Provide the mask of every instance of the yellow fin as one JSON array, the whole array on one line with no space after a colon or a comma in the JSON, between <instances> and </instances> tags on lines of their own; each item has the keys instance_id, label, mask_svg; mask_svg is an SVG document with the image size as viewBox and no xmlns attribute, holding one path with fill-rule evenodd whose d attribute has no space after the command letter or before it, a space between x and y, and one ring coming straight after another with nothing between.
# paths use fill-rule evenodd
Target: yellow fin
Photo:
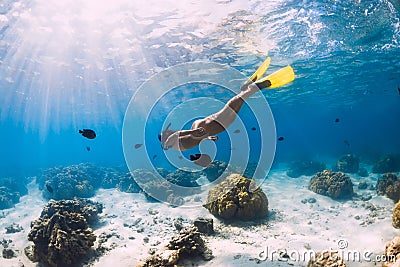
<instances>
[{"instance_id":1,"label":"yellow fin","mask_svg":"<svg viewBox=\"0 0 400 267\"><path fill-rule=\"evenodd\" d=\"M254 82L262 77L267 70L270 64L271 59L269 56L258 68L254 74L248 79L253 82Z\"/></svg>"},{"instance_id":2,"label":"yellow fin","mask_svg":"<svg viewBox=\"0 0 400 267\"><path fill-rule=\"evenodd\" d=\"M257 80L255 83L262 89L266 88L269 89L280 87L285 85L291 82L295 79L295 76L293 68L291 66L287 66L275 72L260 80ZM270 86L268 82L265 81L270 81Z\"/></svg>"}]
</instances>

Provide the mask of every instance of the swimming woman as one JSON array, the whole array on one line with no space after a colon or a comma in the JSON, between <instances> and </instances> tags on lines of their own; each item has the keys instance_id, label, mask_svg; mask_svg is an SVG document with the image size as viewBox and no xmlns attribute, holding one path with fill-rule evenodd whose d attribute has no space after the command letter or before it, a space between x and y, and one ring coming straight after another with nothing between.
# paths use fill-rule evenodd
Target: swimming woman
<instances>
[{"instance_id":1,"label":"swimming woman","mask_svg":"<svg viewBox=\"0 0 400 267\"><path fill-rule=\"evenodd\" d=\"M190 130L170 130L171 122L159 136L162 146L164 150L173 149L179 151L183 151L197 146L205 139L216 141L218 138L216 135L224 131L232 124L246 99L247 99L261 89L270 89L282 86L294 80L294 70L289 66L285 67L270 75L262 79L259 78L266 72L270 62L270 58L267 58L264 62L242 87L239 93L228 101L221 110L205 118L194 121Z\"/></svg>"}]
</instances>

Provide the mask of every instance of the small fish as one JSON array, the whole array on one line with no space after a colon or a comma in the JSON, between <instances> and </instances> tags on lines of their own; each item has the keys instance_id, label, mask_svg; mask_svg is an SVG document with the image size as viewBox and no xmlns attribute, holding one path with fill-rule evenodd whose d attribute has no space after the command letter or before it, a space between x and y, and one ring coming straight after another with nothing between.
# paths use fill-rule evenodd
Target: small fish
<instances>
[{"instance_id":1,"label":"small fish","mask_svg":"<svg viewBox=\"0 0 400 267\"><path fill-rule=\"evenodd\" d=\"M350 144L348 140L344 140L343 142L349 147L350 147Z\"/></svg>"},{"instance_id":2,"label":"small fish","mask_svg":"<svg viewBox=\"0 0 400 267\"><path fill-rule=\"evenodd\" d=\"M197 154L193 155L190 155L190 160L194 162L195 164L200 166L202 167L206 167L210 165L212 161L210 156L206 154Z\"/></svg>"},{"instance_id":3,"label":"small fish","mask_svg":"<svg viewBox=\"0 0 400 267\"><path fill-rule=\"evenodd\" d=\"M284 140L284 136L283 138L282 136L278 138L278 141L283 141Z\"/></svg>"},{"instance_id":4,"label":"small fish","mask_svg":"<svg viewBox=\"0 0 400 267\"><path fill-rule=\"evenodd\" d=\"M136 144L135 144L134 148L136 149L140 148L143 144L138 144L140 143Z\"/></svg>"},{"instance_id":5,"label":"small fish","mask_svg":"<svg viewBox=\"0 0 400 267\"><path fill-rule=\"evenodd\" d=\"M90 146L87 146L86 149L88 151L92 150L91 149Z\"/></svg>"},{"instance_id":6,"label":"small fish","mask_svg":"<svg viewBox=\"0 0 400 267\"><path fill-rule=\"evenodd\" d=\"M341 120L338 118L336 118L335 121L337 123Z\"/></svg>"},{"instance_id":7,"label":"small fish","mask_svg":"<svg viewBox=\"0 0 400 267\"><path fill-rule=\"evenodd\" d=\"M235 133L240 133L240 130L238 129L233 132Z\"/></svg>"},{"instance_id":8,"label":"small fish","mask_svg":"<svg viewBox=\"0 0 400 267\"><path fill-rule=\"evenodd\" d=\"M158 155L153 155L152 159L154 160L157 156Z\"/></svg>"},{"instance_id":9,"label":"small fish","mask_svg":"<svg viewBox=\"0 0 400 267\"><path fill-rule=\"evenodd\" d=\"M398 87L398 92L400 96L400 87Z\"/></svg>"},{"instance_id":10,"label":"small fish","mask_svg":"<svg viewBox=\"0 0 400 267\"><path fill-rule=\"evenodd\" d=\"M53 188L48 184L45 185L47 190L51 193L53 193Z\"/></svg>"},{"instance_id":11,"label":"small fish","mask_svg":"<svg viewBox=\"0 0 400 267\"><path fill-rule=\"evenodd\" d=\"M256 130L256 127L252 127L251 130L254 131Z\"/></svg>"},{"instance_id":12,"label":"small fish","mask_svg":"<svg viewBox=\"0 0 400 267\"><path fill-rule=\"evenodd\" d=\"M82 129L84 130L79 130L79 133L83 136L89 139L93 139L96 138L96 134L93 130L89 129Z\"/></svg>"}]
</instances>

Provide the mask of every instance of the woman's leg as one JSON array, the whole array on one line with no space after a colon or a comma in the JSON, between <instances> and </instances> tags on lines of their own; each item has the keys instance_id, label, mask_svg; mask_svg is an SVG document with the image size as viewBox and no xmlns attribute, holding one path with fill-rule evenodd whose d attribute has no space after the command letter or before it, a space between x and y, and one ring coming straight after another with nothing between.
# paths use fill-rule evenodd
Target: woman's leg
<instances>
[{"instance_id":1,"label":"woman's leg","mask_svg":"<svg viewBox=\"0 0 400 267\"><path fill-rule=\"evenodd\" d=\"M206 131L203 127L197 127L199 128L194 128L190 130L181 130L179 131L179 135L180 137L188 135L190 135L195 139L203 139L208 137L208 133Z\"/></svg>"},{"instance_id":2,"label":"woman's leg","mask_svg":"<svg viewBox=\"0 0 400 267\"><path fill-rule=\"evenodd\" d=\"M205 125L198 125L205 128L210 135L213 135L221 132L227 129L233 122L236 118L237 114L240 110L243 105L244 101L258 91L259 89L257 85L253 83L249 85L247 90L242 91L238 94L229 100L226 104L220 111L216 113L211 115L204 120Z\"/></svg>"}]
</instances>

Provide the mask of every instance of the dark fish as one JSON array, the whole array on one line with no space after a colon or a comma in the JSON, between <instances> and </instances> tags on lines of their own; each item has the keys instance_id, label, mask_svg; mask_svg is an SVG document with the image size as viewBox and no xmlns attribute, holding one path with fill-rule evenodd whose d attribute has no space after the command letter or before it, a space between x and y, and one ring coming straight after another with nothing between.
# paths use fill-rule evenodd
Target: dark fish
<instances>
[{"instance_id":1,"label":"dark fish","mask_svg":"<svg viewBox=\"0 0 400 267\"><path fill-rule=\"evenodd\" d=\"M240 133L240 130L238 129L233 132L235 133Z\"/></svg>"},{"instance_id":2,"label":"dark fish","mask_svg":"<svg viewBox=\"0 0 400 267\"><path fill-rule=\"evenodd\" d=\"M162 138L161 134L158 134L158 138L161 143L161 136Z\"/></svg>"},{"instance_id":3,"label":"dark fish","mask_svg":"<svg viewBox=\"0 0 400 267\"><path fill-rule=\"evenodd\" d=\"M335 121L337 123L341 120L338 118L336 118Z\"/></svg>"},{"instance_id":4,"label":"dark fish","mask_svg":"<svg viewBox=\"0 0 400 267\"><path fill-rule=\"evenodd\" d=\"M278 138L278 141L283 141L284 140L284 136L283 138L282 136Z\"/></svg>"},{"instance_id":5,"label":"dark fish","mask_svg":"<svg viewBox=\"0 0 400 267\"><path fill-rule=\"evenodd\" d=\"M398 87L398 92L400 96L400 87Z\"/></svg>"},{"instance_id":6,"label":"dark fish","mask_svg":"<svg viewBox=\"0 0 400 267\"><path fill-rule=\"evenodd\" d=\"M152 159L154 160L157 156L158 155L153 155Z\"/></svg>"},{"instance_id":7,"label":"dark fish","mask_svg":"<svg viewBox=\"0 0 400 267\"><path fill-rule=\"evenodd\" d=\"M256 127L252 127L251 130L254 131L256 130Z\"/></svg>"},{"instance_id":8,"label":"dark fish","mask_svg":"<svg viewBox=\"0 0 400 267\"><path fill-rule=\"evenodd\" d=\"M206 167L210 165L212 161L210 156L206 154L197 154L193 155L190 155L190 160L194 162L195 164L200 166L202 167Z\"/></svg>"},{"instance_id":9,"label":"dark fish","mask_svg":"<svg viewBox=\"0 0 400 267\"><path fill-rule=\"evenodd\" d=\"M48 184L45 185L47 190L51 193L53 193L53 188Z\"/></svg>"},{"instance_id":10,"label":"dark fish","mask_svg":"<svg viewBox=\"0 0 400 267\"><path fill-rule=\"evenodd\" d=\"M140 148L143 144L135 144L134 148L136 149Z\"/></svg>"},{"instance_id":11,"label":"dark fish","mask_svg":"<svg viewBox=\"0 0 400 267\"><path fill-rule=\"evenodd\" d=\"M88 151L92 150L91 149L90 146L87 146L86 149Z\"/></svg>"},{"instance_id":12,"label":"dark fish","mask_svg":"<svg viewBox=\"0 0 400 267\"><path fill-rule=\"evenodd\" d=\"M83 136L89 139L93 139L96 138L96 134L93 130L89 129L82 129L84 130L79 130L79 133Z\"/></svg>"}]
</instances>

